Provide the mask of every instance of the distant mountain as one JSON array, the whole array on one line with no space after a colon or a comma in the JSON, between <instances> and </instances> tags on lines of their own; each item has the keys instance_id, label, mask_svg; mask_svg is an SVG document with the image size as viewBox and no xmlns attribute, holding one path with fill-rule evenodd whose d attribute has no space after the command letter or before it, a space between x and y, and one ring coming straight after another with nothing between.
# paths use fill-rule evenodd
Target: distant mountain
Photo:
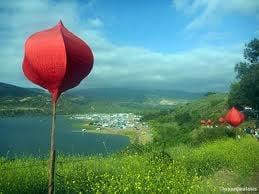
<instances>
[{"instance_id":1,"label":"distant mountain","mask_svg":"<svg viewBox=\"0 0 259 194\"><path fill-rule=\"evenodd\" d=\"M142 112L150 112L170 109L180 103L186 103L187 101L199 98L205 94L180 91L168 90L144 90L136 89L114 88L97 88L95 89L73 90L67 92L59 98L58 109L58 114L67 114L90 113L108 113L129 112L133 112L139 114ZM35 115L40 114L50 114L51 100L50 95L43 90L34 88L24 88L9 84L4 83L0 83L0 116L11 116L29 114Z\"/></svg>"},{"instance_id":2,"label":"distant mountain","mask_svg":"<svg viewBox=\"0 0 259 194\"><path fill-rule=\"evenodd\" d=\"M89 88L91 89L78 90L74 90L70 92L68 92L68 94L73 95L82 96L86 97L90 99L100 100L115 101L130 101L128 100L137 101L145 101L148 99L160 99L164 98L169 99L183 99L190 100L199 98L205 95L203 94L205 93L198 93L181 91L173 90L147 90L120 88Z\"/></svg>"},{"instance_id":3,"label":"distant mountain","mask_svg":"<svg viewBox=\"0 0 259 194\"><path fill-rule=\"evenodd\" d=\"M69 91L64 95L68 97L71 96L82 96L89 100L99 101L122 102L129 102L133 101L142 102L149 100L156 99L180 99L191 100L199 98L205 95L202 93L198 93L182 91L174 90L152 90L142 89L144 90L139 89L117 88L88 88L90 89L74 90ZM0 82L0 97L16 97L33 96L39 94L43 94L47 93L44 90L36 88L26 88L20 87L13 85Z\"/></svg>"},{"instance_id":4,"label":"distant mountain","mask_svg":"<svg viewBox=\"0 0 259 194\"><path fill-rule=\"evenodd\" d=\"M0 97L18 97L29 96L37 94L40 94L44 92L43 90L35 88L24 88L13 85L0 82Z\"/></svg>"}]
</instances>

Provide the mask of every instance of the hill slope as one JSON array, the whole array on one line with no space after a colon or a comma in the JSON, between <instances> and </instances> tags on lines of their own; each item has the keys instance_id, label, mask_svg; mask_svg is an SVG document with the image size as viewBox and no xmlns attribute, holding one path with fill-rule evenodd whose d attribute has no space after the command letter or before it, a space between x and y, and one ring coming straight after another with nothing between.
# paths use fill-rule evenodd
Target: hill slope
<instances>
[{"instance_id":1,"label":"hill slope","mask_svg":"<svg viewBox=\"0 0 259 194\"><path fill-rule=\"evenodd\" d=\"M191 100L199 98L204 95L202 94L204 93L198 93L181 91L173 90L153 90L141 89L143 90L138 89L118 88L88 88L90 89L78 90L74 90L70 92L68 92L69 94L74 95L84 96L90 99L104 100L113 101L144 101L148 99L163 99L161 98L170 99L182 99Z\"/></svg>"},{"instance_id":2,"label":"hill slope","mask_svg":"<svg viewBox=\"0 0 259 194\"><path fill-rule=\"evenodd\" d=\"M13 85L0 82L0 97L5 97L9 96L10 97L21 97L35 95L39 94L43 92L43 90L32 88L24 88Z\"/></svg>"},{"instance_id":3,"label":"hill slope","mask_svg":"<svg viewBox=\"0 0 259 194\"><path fill-rule=\"evenodd\" d=\"M176 106L174 110L164 112L157 112L152 114L148 114L144 116L143 120L147 121L149 120L158 121L156 122L165 121L177 122L180 124L186 123L194 121L199 124L199 120L202 119L216 119L220 116L227 111L227 95L225 94L214 94L206 97L189 102L185 104L181 104ZM188 116L185 115L190 115Z\"/></svg>"},{"instance_id":4,"label":"hill slope","mask_svg":"<svg viewBox=\"0 0 259 194\"><path fill-rule=\"evenodd\" d=\"M203 94L178 91L148 90L138 90L118 88L95 88L97 89L77 90L73 90L69 91L63 95L61 97L58 104L58 113L65 114L99 112L111 113L118 112L137 112L162 110L174 107L178 103L184 103L187 101L197 98ZM0 115L12 116L19 114L49 114L50 108L50 95L43 90L34 88L23 88L8 84L0 83Z\"/></svg>"},{"instance_id":5,"label":"hill slope","mask_svg":"<svg viewBox=\"0 0 259 194\"><path fill-rule=\"evenodd\" d=\"M143 101L147 99L153 98L157 99L158 98L181 99L190 100L200 98L205 94L201 93L198 93L182 91L174 90L148 90L144 89L140 90L140 89L116 88L88 88L90 89L73 90L69 90L66 94L74 96L82 96L92 100L92 99L96 100L109 101ZM11 97L21 97L40 94L44 94L45 92L44 90L36 88L26 88L20 87L10 84L0 82L0 97L10 96Z\"/></svg>"},{"instance_id":6,"label":"hill slope","mask_svg":"<svg viewBox=\"0 0 259 194\"><path fill-rule=\"evenodd\" d=\"M162 145L169 144L191 143L198 144L211 139L216 139L222 137L230 137L235 136L235 130L226 128L226 126L221 126L218 122L218 118L226 113L228 108L227 103L227 94L214 94L191 102L186 104L176 106L175 109L168 111L163 111L155 113L148 114L143 117L143 121L147 121L153 130L154 135L154 139L157 143ZM201 126L200 122L201 118L206 120L210 119L216 123L214 124L219 126L217 128L205 127Z\"/></svg>"}]
</instances>

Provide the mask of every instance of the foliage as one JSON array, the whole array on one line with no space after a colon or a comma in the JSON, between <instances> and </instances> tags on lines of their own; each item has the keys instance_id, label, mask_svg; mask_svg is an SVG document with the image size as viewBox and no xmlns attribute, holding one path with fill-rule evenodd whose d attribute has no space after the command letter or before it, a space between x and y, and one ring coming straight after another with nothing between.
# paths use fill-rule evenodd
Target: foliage
<instances>
[{"instance_id":1,"label":"foliage","mask_svg":"<svg viewBox=\"0 0 259 194\"><path fill-rule=\"evenodd\" d=\"M258 63L259 61L259 40L255 38L252 41L247 44L245 49L244 50L244 58L250 62L251 63Z\"/></svg>"},{"instance_id":2,"label":"foliage","mask_svg":"<svg viewBox=\"0 0 259 194\"><path fill-rule=\"evenodd\" d=\"M191 136L190 141L192 145L198 145L202 143L207 142L218 139L226 137L235 137L235 129L233 128L229 128L221 126L219 127L200 127L196 129L195 129L191 132Z\"/></svg>"},{"instance_id":3,"label":"foliage","mask_svg":"<svg viewBox=\"0 0 259 194\"><path fill-rule=\"evenodd\" d=\"M174 110L165 112L159 112L144 116L143 120L149 123L152 128L154 138L154 143L163 147L175 145L183 143L192 144L194 143L192 141L196 142L199 138L203 139L207 139L207 136L200 137L200 135L205 134L200 131L202 130L197 131L200 127L200 119L206 119L204 120L210 119L217 122L219 117L225 114L227 110L227 96L224 94L212 94L208 96L198 100L193 101L184 105L180 105L176 106ZM196 129L196 134L199 134L199 137L193 136L192 131ZM228 136L227 134L222 134L223 137Z\"/></svg>"},{"instance_id":4,"label":"foliage","mask_svg":"<svg viewBox=\"0 0 259 194\"><path fill-rule=\"evenodd\" d=\"M185 105L179 106L175 109L174 113L174 116L185 113L191 114L190 115L192 119L184 122L188 124L193 123L194 126L199 126L200 124L200 119L208 119L217 120L223 114L227 111L226 102L228 97L224 94L214 94L216 95L211 95L198 100L192 101L192 102Z\"/></svg>"},{"instance_id":5,"label":"foliage","mask_svg":"<svg viewBox=\"0 0 259 194\"><path fill-rule=\"evenodd\" d=\"M255 140L248 137L237 141L228 139L226 140L220 140L213 143L205 144L197 148L179 147L172 147L164 151L159 151L153 147L140 154L136 153L123 153L106 157L62 156L58 158L56 183L56 193L211 193L220 192L220 189L208 178L221 169L226 168L236 173L242 179L248 177L259 164L254 162L259 160L259 148ZM12 161L2 158L0 161L0 193L47 193L47 161L43 159L31 158L16 159ZM223 185L227 187L228 183L221 180Z\"/></svg>"},{"instance_id":6,"label":"foliage","mask_svg":"<svg viewBox=\"0 0 259 194\"><path fill-rule=\"evenodd\" d=\"M249 64L246 62L241 62L237 64L236 64L234 69L236 73L237 73L236 78L241 79L243 75L245 75L247 72L249 68Z\"/></svg>"},{"instance_id":7,"label":"foliage","mask_svg":"<svg viewBox=\"0 0 259 194\"><path fill-rule=\"evenodd\" d=\"M256 108L254 109L259 109L259 70L259 63L255 64L252 64L247 72L242 78L240 81L240 89L243 93L246 99L247 99L250 106Z\"/></svg>"},{"instance_id":8,"label":"foliage","mask_svg":"<svg viewBox=\"0 0 259 194\"><path fill-rule=\"evenodd\" d=\"M179 126L176 122L172 122L174 123L166 123L162 124L162 123L155 125L153 125L154 130L153 135L154 136L153 138L154 144L164 147L170 146L174 146L181 143L187 143L188 141L188 133L190 132L188 128L184 128Z\"/></svg>"},{"instance_id":9,"label":"foliage","mask_svg":"<svg viewBox=\"0 0 259 194\"><path fill-rule=\"evenodd\" d=\"M235 106L236 108L241 109L242 109L242 105L247 104L248 104L248 102L244 95L244 93L240 92L241 90L240 86L240 82L237 82L232 84L231 83L229 95L228 102L229 107Z\"/></svg>"},{"instance_id":10,"label":"foliage","mask_svg":"<svg viewBox=\"0 0 259 194\"><path fill-rule=\"evenodd\" d=\"M258 78L259 72L259 39L255 39L245 45L244 53L244 57L246 60L246 62L241 62L235 65L235 72L237 73L238 83L233 83L231 87L229 96L229 100L228 102L229 106L238 105L243 105L250 106L258 110L259 106L259 76Z\"/></svg>"},{"instance_id":11,"label":"foliage","mask_svg":"<svg viewBox=\"0 0 259 194\"><path fill-rule=\"evenodd\" d=\"M185 124L185 123L193 121L192 120L192 118L189 112L184 112L182 113L176 114L174 117L175 121L181 125Z\"/></svg>"},{"instance_id":12,"label":"foliage","mask_svg":"<svg viewBox=\"0 0 259 194\"><path fill-rule=\"evenodd\" d=\"M141 121L145 121L144 122L152 120L162 120L166 122L170 121L171 119L170 115L169 117L165 117L174 111L172 110L174 109L168 109L170 110L165 110L152 112L148 112L144 113L142 119L141 117Z\"/></svg>"}]
</instances>

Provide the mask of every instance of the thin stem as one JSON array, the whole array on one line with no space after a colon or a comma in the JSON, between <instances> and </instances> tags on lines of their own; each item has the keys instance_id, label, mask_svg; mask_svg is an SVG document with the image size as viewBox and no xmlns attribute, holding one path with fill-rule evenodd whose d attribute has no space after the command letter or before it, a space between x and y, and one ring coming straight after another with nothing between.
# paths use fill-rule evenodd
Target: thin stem
<instances>
[{"instance_id":1,"label":"thin stem","mask_svg":"<svg viewBox=\"0 0 259 194\"><path fill-rule=\"evenodd\" d=\"M51 136L51 140L50 155L49 172L49 181L48 190L48 194L54 194L54 190L55 186L54 182L55 178L55 162L56 158L55 141L55 131L56 113L56 102L53 102L52 113L52 121Z\"/></svg>"}]
</instances>

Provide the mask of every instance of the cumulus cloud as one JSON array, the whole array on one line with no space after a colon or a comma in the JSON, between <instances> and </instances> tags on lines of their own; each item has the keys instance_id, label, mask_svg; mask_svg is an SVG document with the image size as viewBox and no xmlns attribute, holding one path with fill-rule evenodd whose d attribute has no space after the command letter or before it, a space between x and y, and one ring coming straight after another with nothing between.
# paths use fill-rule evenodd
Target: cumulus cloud
<instances>
[{"instance_id":1,"label":"cumulus cloud","mask_svg":"<svg viewBox=\"0 0 259 194\"><path fill-rule=\"evenodd\" d=\"M105 25L101 19L96 17L84 19L80 18L78 11L84 9L85 13L90 10L93 3L91 0L87 5L80 5L75 1L56 2L35 0L31 1L25 0L19 2L7 1L5 3L1 2L0 9L2 10L0 24L0 58L1 62L0 81L16 84L23 86L31 86L30 82L25 79L22 72L21 67L23 55L23 47L25 39L34 32L51 27L61 19L66 27L87 42L93 50L95 58L95 63L93 71L90 75L80 86L81 88L90 87L125 87L179 89L193 91L220 90L226 90L229 84L234 77L233 72L233 67L235 63L241 60L241 45L226 48L216 47L207 47L197 48L175 53L169 53L155 52L146 48L132 47L125 45L116 45L102 34L102 29ZM183 3L182 5L178 5L179 9L187 5Z\"/></svg>"},{"instance_id":2,"label":"cumulus cloud","mask_svg":"<svg viewBox=\"0 0 259 194\"><path fill-rule=\"evenodd\" d=\"M231 13L238 13L246 15L255 15L258 19L259 15L259 1L257 0L226 0L228 1L222 0L173 0L173 4L177 11L182 11L187 15L191 15L196 16L189 23L186 27L186 30L190 30L199 28L205 25L209 25L212 23L218 22L218 20L221 20L224 15Z\"/></svg>"},{"instance_id":3,"label":"cumulus cloud","mask_svg":"<svg viewBox=\"0 0 259 194\"><path fill-rule=\"evenodd\" d=\"M156 53L147 50L135 48L114 48L111 55L107 49L107 56L103 56L98 62L98 64L107 64L99 69L97 74L98 80L103 79L103 84L106 84L118 86L123 83L127 85L132 85L145 87L145 86L149 87L154 86L161 88L167 88L195 90L207 90L209 89L224 90L233 78L233 66L235 62L239 61L241 55L237 52L221 48L205 48L195 49L181 53L166 54L160 53ZM127 52L127 57L123 56ZM106 82L104 81L108 78Z\"/></svg>"}]
</instances>

